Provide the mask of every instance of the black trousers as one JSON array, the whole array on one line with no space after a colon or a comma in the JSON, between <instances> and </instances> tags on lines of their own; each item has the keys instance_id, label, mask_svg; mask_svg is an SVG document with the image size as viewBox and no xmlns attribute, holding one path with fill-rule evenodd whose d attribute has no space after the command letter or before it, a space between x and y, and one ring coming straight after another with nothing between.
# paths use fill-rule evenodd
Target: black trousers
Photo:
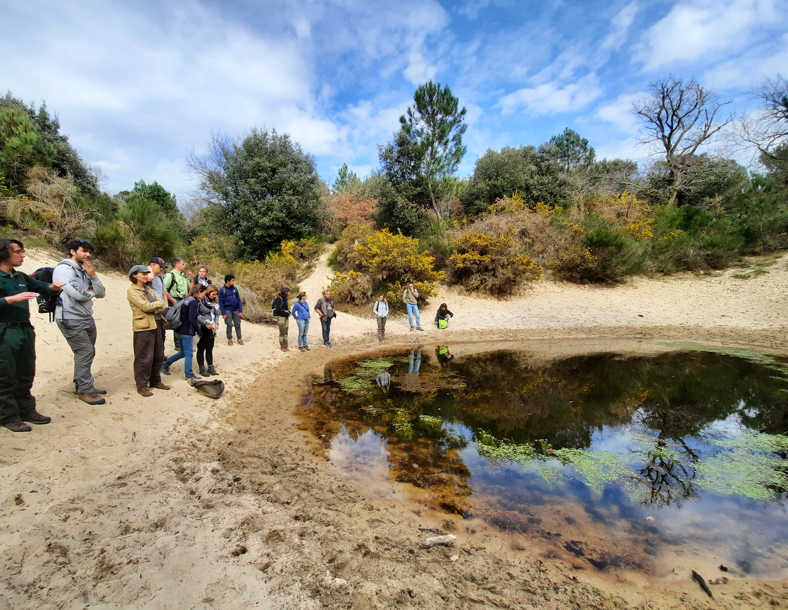
<instances>
[{"instance_id":1,"label":"black trousers","mask_svg":"<svg viewBox=\"0 0 788 610\"><path fill-rule=\"evenodd\" d=\"M197 362L199 367L205 366L205 362L209 366L213 366L213 349L215 341L215 332L207 327L203 326L202 332L202 336L198 342L197 347Z\"/></svg>"},{"instance_id":2,"label":"black trousers","mask_svg":"<svg viewBox=\"0 0 788 610\"><path fill-rule=\"evenodd\" d=\"M0 343L0 423L5 423L13 421L20 421L21 416L34 412L36 408L36 402L31 392L35 374L35 333L32 325L27 324L20 326L10 326L0 325L0 335L2 339Z\"/></svg>"}]
</instances>

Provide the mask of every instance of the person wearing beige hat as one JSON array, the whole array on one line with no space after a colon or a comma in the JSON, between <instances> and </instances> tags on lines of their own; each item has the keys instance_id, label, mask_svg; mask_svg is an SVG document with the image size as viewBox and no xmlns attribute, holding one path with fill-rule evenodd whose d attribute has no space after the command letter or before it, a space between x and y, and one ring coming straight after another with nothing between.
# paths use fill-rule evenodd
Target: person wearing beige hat
<instances>
[{"instance_id":1,"label":"person wearing beige hat","mask_svg":"<svg viewBox=\"0 0 788 610\"><path fill-rule=\"evenodd\" d=\"M149 388L169 390L170 386L165 385L161 379L161 368L164 361L164 331L165 323L163 315L165 304L150 288L148 284L151 279L151 271L145 265L135 265L129 271L128 276L132 283L126 293L132 312L132 323L134 334L133 346L134 356L134 375L138 393L143 396L148 397L153 395Z\"/></svg>"}]
</instances>

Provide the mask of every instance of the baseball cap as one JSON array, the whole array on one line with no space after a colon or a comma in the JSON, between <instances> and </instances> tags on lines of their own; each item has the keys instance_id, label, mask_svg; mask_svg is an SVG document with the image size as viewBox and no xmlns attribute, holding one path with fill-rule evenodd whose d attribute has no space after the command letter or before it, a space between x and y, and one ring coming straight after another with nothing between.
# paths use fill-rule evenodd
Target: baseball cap
<instances>
[{"instance_id":1,"label":"baseball cap","mask_svg":"<svg viewBox=\"0 0 788 610\"><path fill-rule=\"evenodd\" d=\"M150 272L148 268L146 266L142 265L135 265L129 270L128 275L130 279L132 278L134 274L142 272L143 273L148 273Z\"/></svg>"},{"instance_id":2,"label":"baseball cap","mask_svg":"<svg viewBox=\"0 0 788 610\"><path fill-rule=\"evenodd\" d=\"M154 257L150 260L149 264L159 264L163 269L167 269L169 267L168 266L161 257Z\"/></svg>"}]
</instances>

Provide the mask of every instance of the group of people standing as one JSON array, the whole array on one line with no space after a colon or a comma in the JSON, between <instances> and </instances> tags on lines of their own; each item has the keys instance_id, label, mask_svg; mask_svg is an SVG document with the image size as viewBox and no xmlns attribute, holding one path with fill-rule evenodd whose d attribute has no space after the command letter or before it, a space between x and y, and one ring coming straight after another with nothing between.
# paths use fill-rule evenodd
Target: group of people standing
<instances>
[{"instance_id":1,"label":"group of people standing","mask_svg":"<svg viewBox=\"0 0 788 610\"><path fill-rule=\"evenodd\" d=\"M279 339L280 349L285 352L289 351L288 339L289 327L289 320L291 316L296 320L298 331L298 349L303 352L309 350L308 341L308 331L311 318L311 314L306 292L301 292L297 295L297 299L291 309L288 302L289 288L283 287L272 303L272 315L276 318L279 330ZM324 346L331 348L330 334L332 321L337 317L334 308L334 302L331 290L326 290L323 295L316 303L314 310L320 320Z\"/></svg>"}]
</instances>

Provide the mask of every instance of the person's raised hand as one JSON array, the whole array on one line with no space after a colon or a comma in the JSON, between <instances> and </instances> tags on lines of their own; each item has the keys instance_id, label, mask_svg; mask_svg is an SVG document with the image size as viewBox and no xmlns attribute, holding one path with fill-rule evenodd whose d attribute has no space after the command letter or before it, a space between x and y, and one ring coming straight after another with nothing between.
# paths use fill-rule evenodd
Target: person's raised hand
<instances>
[{"instance_id":1,"label":"person's raised hand","mask_svg":"<svg viewBox=\"0 0 788 610\"><path fill-rule=\"evenodd\" d=\"M96 272L93 264L91 260L87 260L83 261L82 265L84 269L91 278L93 278L96 276Z\"/></svg>"}]
</instances>

